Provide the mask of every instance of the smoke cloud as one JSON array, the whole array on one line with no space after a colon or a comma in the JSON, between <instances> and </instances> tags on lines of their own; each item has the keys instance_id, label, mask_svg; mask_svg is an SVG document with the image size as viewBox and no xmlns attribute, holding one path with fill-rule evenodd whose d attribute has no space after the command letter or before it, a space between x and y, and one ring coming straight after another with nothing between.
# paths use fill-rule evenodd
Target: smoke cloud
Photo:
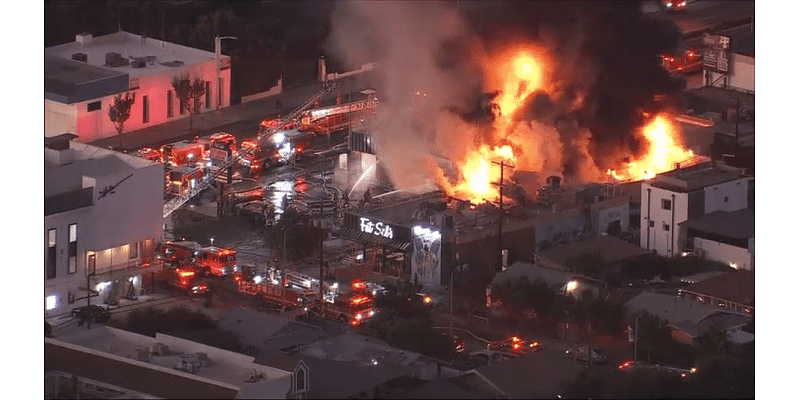
<instances>
[{"instance_id":1,"label":"smoke cloud","mask_svg":"<svg viewBox=\"0 0 800 400\"><path fill-rule=\"evenodd\" d=\"M373 133L379 149L379 159L396 187L407 190L440 174L425 166L433 165L430 154L461 161L477 142L491 145L516 144L514 151L525 162L520 167L535 171L543 177L554 175L581 182L602 180L606 168L616 168L628 157L637 156L643 149L637 130L643 123L641 111L654 111L653 94L676 95L681 88L659 65L659 54L676 52L680 44L680 30L670 21L645 19L636 2L563 2L497 1L452 3L392 1L366 2L340 1L332 17L332 29L326 51L352 66L378 61L376 89L381 101ZM549 61L547 89L532 93L513 116L513 127L502 137L492 126L492 100L498 88L487 85L486 66L491 64L490 55L499 54L512 43L531 43L545 49Z\"/></svg>"}]
</instances>

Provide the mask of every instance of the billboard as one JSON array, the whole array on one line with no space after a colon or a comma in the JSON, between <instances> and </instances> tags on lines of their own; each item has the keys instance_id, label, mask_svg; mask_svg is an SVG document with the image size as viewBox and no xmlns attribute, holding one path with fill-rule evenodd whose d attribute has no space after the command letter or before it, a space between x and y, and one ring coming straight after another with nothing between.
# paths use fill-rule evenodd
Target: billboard
<instances>
[{"instance_id":1,"label":"billboard","mask_svg":"<svg viewBox=\"0 0 800 400\"><path fill-rule=\"evenodd\" d=\"M703 64L704 68L721 73L727 73L729 68L729 60L730 38L726 36L705 34L703 38L703 43L706 47L703 57Z\"/></svg>"},{"instance_id":2,"label":"billboard","mask_svg":"<svg viewBox=\"0 0 800 400\"><path fill-rule=\"evenodd\" d=\"M430 284L437 285L441 284L441 250L442 244L440 232L419 226L415 226L412 230L412 237L413 251L411 261L412 274L415 281L421 284Z\"/></svg>"}]
</instances>

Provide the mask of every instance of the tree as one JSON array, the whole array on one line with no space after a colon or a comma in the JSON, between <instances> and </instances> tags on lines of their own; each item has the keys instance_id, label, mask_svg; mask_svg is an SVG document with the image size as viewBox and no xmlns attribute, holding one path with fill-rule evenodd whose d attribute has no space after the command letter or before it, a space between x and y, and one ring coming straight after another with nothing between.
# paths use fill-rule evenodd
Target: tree
<instances>
[{"instance_id":1,"label":"tree","mask_svg":"<svg viewBox=\"0 0 800 400\"><path fill-rule=\"evenodd\" d=\"M638 345L638 357L641 361L644 355L644 359L648 364L652 361L651 357L656 350L668 348L672 340L670 329L667 321L645 311L642 313L638 323L637 341ZM655 357L656 361L661 357Z\"/></svg>"},{"instance_id":2,"label":"tree","mask_svg":"<svg viewBox=\"0 0 800 400\"><path fill-rule=\"evenodd\" d=\"M696 340L701 349L710 354L724 354L730 352L732 345L729 335L727 331L715 325L710 325Z\"/></svg>"},{"instance_id":3,"label":"tree","mask_svg":"<svg viewBox=\"0 0 800 400\"><path fill-rule=\"evenodd\" d=\"M193 116L200 113L201 107L205 94L205 83L199 76L191 80L187 73L177 77L173 77L172 82L172 86L175 92L176 97L179 99L181 108L189 113L190 121L190 132L193 128Z\"/></svg>"},{"instance_id":4,"label":"tree","mask_svg":"<svg viewBox=\"0 0 800 400\"><path fill-rule=\"evenodd\" d=\"M284 196L282 203L282 212L277 222L266 229L266 244L273 252L273 254L281 254L281 258L285 254L285 258L290 261L298 260L309 255L317 249L320 234L318 229L306 224L307 218L299 213L295 207L291 206L288 197ZM285 236L285 247L284 244L284 234Z\"/></svg>"},{"instance_id":5,"label":"tree","mask_svg":"<svg viewBox=\"0 0 800 400\"><path fill-rule=\"evenodd\" d=\"M108 111L109 118L115 126L119 136L120 143L120 147L122 147L122 134L124 129L124 125L129 118L131 113L132 106L135 102L135 93L125 93L125 95L119 94L114 97L111 105Z\"/></svg>"},{"instance_id":6,"label":"tree","mask_svg":"<svg viewBox=\"0 0 800 400\"><path fill-rule=\"evenodd\" d=\"M565 265L569 270L595 278L602 279L602 274L605 268L606 263L601 253L597 250L591 250L581 253L576 257L567 259Z\"/></svg>"}]
</instances>

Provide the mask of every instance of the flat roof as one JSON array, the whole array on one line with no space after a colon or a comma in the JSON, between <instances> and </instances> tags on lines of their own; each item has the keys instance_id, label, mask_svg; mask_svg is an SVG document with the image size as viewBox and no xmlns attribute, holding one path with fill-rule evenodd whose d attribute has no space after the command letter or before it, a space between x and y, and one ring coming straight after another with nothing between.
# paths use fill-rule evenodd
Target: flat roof
<instances>
[{"instance_id":1,"label":"flat roof","mask_svg":"<svg viewBox=\"0 0 800 400\"><path fill-rule=\"evenodd\" d=\"M652 186L668 190L680 192L688 192L698 190L710 186L738 179L743 178L742 169L728 166L716 161L699 164L691 167L669 171L658 175L649 181Z\"/></svg>"},{"instance_id":2,"label":"flat roof","mask_svg":"<svg viewBox=\"0 0 800 400\"><path fill-rule=\"evenodd\" d=\"M73 54L82 53L87 55L87 65L98 67L111 72L125 73L134 78L171 71L180 67L200 64L215 59L214 52L184 46L138 35L122 31L107 35L94 37L90 39L91 44L83 45L76 41L50 47L45 49L45 55L68 60L72 60ZM129 61L128 65L113 68L105 66L107 53L119 53L121 57ZM134 68L129 62L137 58L148 60L144 68ZM222 55L221 58L228 59L231 57Z\"/></svg>"},{"instance_id":3,"label":"flat roof","mask_svg":"<svg viewBox=\"0 0 800 400\"><path fill-rule=\"evenodd\" d=\"M109 69L91 65L82 62L46 55L45 60L45 98L51 100L68 104L107 96L128 90L129 80L127 71Z\"/></svg>"},{"instance_id":4,"label":"flat roof","mask_svg":"<svg viewBox=\"0 0 800 400\"><path fill-rule=\"evenodd\" d=\"M729 238L738 239L748 239L754 237L755 233L755 212L751 209L744 209L739 211L729 212L718 210L694 219L688 220L679 224L682 228L692 229Z\"/></svg>"},{"instance_id":5,"label":"flat roof","mask_svg":"<svg viewBox=\"0 0 800 400\"><path fill-rule=\"evenodd\" d=\"M571 258L579 257L583 253L589 251L598 251L602 256L605 262L612 263L623 260L644 255L649 254L647 250L618 238L614 236L601 236L590 238L582 241L570 243L566 245L546 250L536 253L536 255L563 266Z\"/></svg>"}]
</instances>

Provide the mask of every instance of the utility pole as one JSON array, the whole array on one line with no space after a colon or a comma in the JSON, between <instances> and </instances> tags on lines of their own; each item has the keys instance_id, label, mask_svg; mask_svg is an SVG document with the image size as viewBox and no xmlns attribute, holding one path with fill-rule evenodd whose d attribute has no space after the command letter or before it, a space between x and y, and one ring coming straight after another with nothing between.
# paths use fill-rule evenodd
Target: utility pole
<instances>
[{"instance_id":1,"label":"utility pole","mask_svg":"<svg viewBox=\"0 0 800 400\"><path fill-rule=\"evenodd\" d=\"M450 310L449 326L450 342L454 341L453 340L453 310L454 288L454 279L455 268L451 271L450 290ZM453 344L451 342L450 347L450 354L452 359Z\"/></svg>"},{"instance_id":2,"label":"utility pole","mask_svg":"<svg viewBox=\"0 0 800 400\"><path fill-rule=\"evenodd\" d=\"M321 315L323 315L324 299L324 293L323 289L324 285L324 263L323 259L324 255L323 251L324 243L324 239L325 235L323 225L323 202L321 199L319 212L320 212L319 218L320 234L320 253L319 276L320 274L319 283L319 298L320 303L319 308ZM323 165L321 176L323 184L323 192L325 180L324 182L325 169Z\"/></svg>"},{"instance_id":3,"label":"utility pole","mask_svg":"<svg viewBox=\"0 0 800 400\"><path fill-rule=\"evenodd\" d=\"M503 264L502 243L502 229L504 212L503 207L504 171L506 167L513 168L515 167L507 164L503 161L498 162L492 161L493 165L494 164L500 165L501 170L501 174L499 182L492 184L499 186L499 212L498 235L498 252L497 257L498 261L497 266L497 270L494 272L501 272Z\"/></svg>"}]
</instances>

